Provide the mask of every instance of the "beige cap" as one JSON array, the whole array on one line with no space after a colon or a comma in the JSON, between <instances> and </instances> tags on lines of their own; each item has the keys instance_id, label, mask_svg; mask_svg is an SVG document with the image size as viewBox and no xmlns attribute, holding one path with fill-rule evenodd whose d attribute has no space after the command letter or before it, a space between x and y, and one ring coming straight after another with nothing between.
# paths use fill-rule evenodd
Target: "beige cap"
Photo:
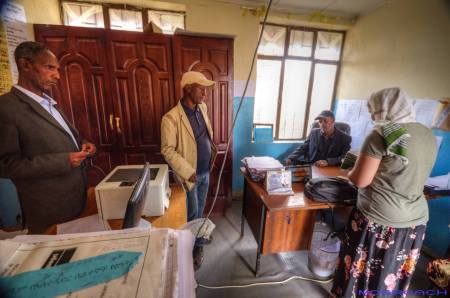
<instances>
[{"instance_id":1,"label":"beige cap","mask_svg":"<svg viewBox=\"0 0 450 298\"><path fill-rule=\"evenodd\" d=\"M194 71L190 71L185 73L184 73L181 80L181 87L184 88L184 86L197 83L198 84L206 87L211 86L215 84L215 82L207 79L202 73Z\"/></svg>"}]
</instances>

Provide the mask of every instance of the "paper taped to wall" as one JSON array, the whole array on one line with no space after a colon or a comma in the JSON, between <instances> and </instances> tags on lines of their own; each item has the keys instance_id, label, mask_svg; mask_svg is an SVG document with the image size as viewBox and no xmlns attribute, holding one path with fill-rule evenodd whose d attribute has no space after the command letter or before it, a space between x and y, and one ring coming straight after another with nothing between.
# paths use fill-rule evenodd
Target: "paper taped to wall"
<instances>
[{"instance_id":1,"label":"paper taped to wall","mask_svg":"<svg viewBox=\"0 0 450 298\"><path fill-rule=\"evenodd\" d=\"M351 126L351 132L352 140L351 149L358 150L362 145L365 138L372 129L373 125L372 119L367 107L367 99L356 99L352 100L342 99L337 102L336 113L335 112L336 121L345 122ZM440 105L438 100L430 99L417 99L412 102L416 112L416 121L428 127L432 127L433 121ZM450 128L450 114L449 117L449 130ZM450 103L449 105L449 112L450 110Z\"/></svg>"}]
</instances>

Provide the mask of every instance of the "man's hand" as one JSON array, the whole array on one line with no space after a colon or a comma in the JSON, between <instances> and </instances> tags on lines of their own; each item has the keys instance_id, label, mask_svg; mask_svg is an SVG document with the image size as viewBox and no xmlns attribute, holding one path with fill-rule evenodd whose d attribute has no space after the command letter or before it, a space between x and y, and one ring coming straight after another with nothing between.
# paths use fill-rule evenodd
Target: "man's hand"
<instances>
[{"instance_id":1,"label":"man's hand","mask_svg":"<svg viewBox=\"0 0 450 298\"><path fill-rule=\"evenodd\" d=\"M291 159L287 159L286 162L286 166L288 166L292 164L292 160Z\"/></svg>"},{"instance_id":2,"label":"man's hand","mask_svg":"<svg viewBox=\"0 0 450 298\"><path fill-rule=\"evenodd\" d=\"M314 165L320 167L324 167L328 166L328 164L327 160L319 160L315 162Z\"/></svg>"},{"instance_id":3,"label":"man's hand","mask_svg":"<svg viewBox=\"0 0 450 298\"><path fill-rule=\"evenodd\" d=\"M195 173L187 180L190 182L195 183L196 181L196 173Z\"/></svg>"},{"instance_id":4,"label":"man's hand","mask_svg":"<svg viewBox=\"0 0 450 298\"><path fill-rule=\"evenodd\" d=\"M85 151L81 151L79 152L70 152L69 155L69 159L70 163L73 168L80 166L80 165L86 158L87 154Z\"/></svg>"},{"instance_id":5,"label":"man's hand","mask_svg":"<svg viewBox=\"0 0 450 298\"><path fill-rule=\"evenodd\" d=\"M95 145L91 143L86 143L82 144L82 151L86 152L87 156L91 156L95 154L97 150Z\"/></svg>"}]
</instances>

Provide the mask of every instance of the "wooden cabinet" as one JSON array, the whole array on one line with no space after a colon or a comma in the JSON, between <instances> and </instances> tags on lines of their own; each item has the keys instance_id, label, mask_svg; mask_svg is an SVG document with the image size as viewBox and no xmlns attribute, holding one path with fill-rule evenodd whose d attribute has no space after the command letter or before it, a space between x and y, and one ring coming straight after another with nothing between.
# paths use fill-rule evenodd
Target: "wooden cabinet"
<instances>
[{"instance_id":1,"label":"wooden cabinet","mask_svg":"<svg viewBox=\"0 0 450 298\"><path fill-rule=\"evenodd\" d=\"M52 95L79 132L82 137L95 143L99 150L98 156L92 160L88 171L89 185L96 185L111 169L120 164L141 164L147 161L154 163L164 162L160 152L160 122L163 115L175 105L182 96L180 81L183 73L190 70L200 71L208 78L216 81L216 85L208 92L206 102L214 133L214 142L220 150L210 179L210 196L214 195L217 184L218 171L225 154L227 138L231 128L232 115L233 51L233 40L229 38L220 38L189 36L175 36L147 33L130 32L101 29L47 25L35 25L36 40L46 43L58 58L61 68L61 79L57 87L52 90ZM231 183L232 159L230 147L214 213L223 213L231 201ZM208 198L206 208L210 206L212 199Z\"/></svg>"},{"instance_id":2,"label":"wooden cabinet","mask_svg":"<svg viewBox=\"0 0 450 298\"><path fill-rule=\"evenodd\" d=\"M107 35L107 42L108 48L107 52L113 89L114 115L114 123L118 137L118 146L121 152L121 164L142 164L146 161L153 163L162 163L163 159L160 153L160 124L162 116L176 104L173 94L173 84L171 46L170 37L164 35L117 31L109 31Z\"/></svg>"},{"instance_id":3,"label":"wooden cabinet","mask_svg":"<svg viewBox=\"0 0 450 298\"><path fill-rule=\"evenodd\" d=\"M56 100L66 116L79 131L82 138L95 143L98 148L98 154L95 159L90 161L91 165L88 171L88 180L90 185L95 185L116 165L120 163L120 155L116 145L117 137L112 121L114 112L111 83L109 73L108 61L105 55L106 51L106 38L104 30L98 29L89 29L73 27L35 25L36 40L46 43L50 49L58 58L60 65L60 79L56 88L52 89L52 97Z\"/></svg>"}]
</instances>

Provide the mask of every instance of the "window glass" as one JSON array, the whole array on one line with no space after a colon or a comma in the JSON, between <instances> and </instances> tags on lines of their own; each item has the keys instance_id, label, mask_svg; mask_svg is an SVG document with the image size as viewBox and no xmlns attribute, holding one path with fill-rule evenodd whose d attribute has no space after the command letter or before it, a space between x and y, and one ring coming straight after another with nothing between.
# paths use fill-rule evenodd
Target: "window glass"
<instances>
[{"instance_id":1,"label":"window glass","mask_svg":"<svg viewBox=\"0 0 450 298\"><path fill-rule=\"evenodd\" d=\"M286 60L285 64L283 89L280 119L279 135L279 139L297 139L301 138L303 134L304 122L306 107L308 88L310 78L311 66L311 61Z\"/></svg>"},{"instance_id":2,"label":"window glass","mask_svg":"<svg viewBox=\"0 0 450 298\"><path fill-rule=\"evenodd\" d=\"M341 33L329 32L319 31L317 37L317 43L315 51L315 58L323 60L332 60L336 61L339 60L340 56L343 39L343 34Z\"/></svg>"},{"instance_id":3,"label":"window glass","mask_svg":"<svg viewBox=\"0 0 450 298\"><path fill-rule=\"evenodd\" d=\"M313 86L311 98L311 102L308 123L308 134L315 117L323 110L330 110L331 108L334 86L336 75L337 65L323 64L316 63L315 68Z\"/></svg>"},{"instance_id":4,"label":"window glass","mask_svg":"<svg viewBox=\"0 0 450 298\"><path fill-rule=\"evenodd\" d=\"M174 34L176 29L185 29L184 22L185 24L185 14L181 13L158 11L148 10L148 18L149 22L153 25L154 32L160 31L165 34Z\"/></svg>"},{"instance_id":5,"label":"window glass","mask_svg":"<svg viewBox=\"0 0 450 298\"><path fill-rule=\"evenodd\" d=\"M284 55L284 51L286 32L286 27L275 26L265 25L264 31L262 35L261 42L258 48L258 54L263 55L281 56ZM260 29L261 31L261 26Z\"/></svg>"},{"instance_id":6,"label":"window glass","mask_svg":"<svg viewBox=\"0 0 450 298\"><path fill-rule=\"evenodd\" d=\"M259 124L272 124L275 128L276 122L279 88L281 65L281 61L271 60L265 60L259 59L257 62L257 76L255 97L254 116L253 122Z\"/></svg>"},{"instance_id":7,"label":"window glass","mask_svg":"<svg viewBox=\"0 0 450 298\"><path fill-rule=\"evenodd\" d=\"M313 35L314 33L310 31L292 30L290 32L290 40L289 44L288 55L306 57L310 57L312 53Z\"/></svg>"},{"instance_id":8,"label":"window glass","mask_svg":"<svg viewBox=\"0 0 450 298\"><path fill-rule=\"evenodd\" d=\"M93 27L104 28L103 10L101 5L97 5L84 3L63 2L62 5L64 20L64 24L70 26Z\"/></svg>"},{"instance_id":9,"label":"window glass","mask_svg":"<svg viewBox=\"0 0 450 298\"><path fill-rule=\"evenodd\" d=\"M139 11L120 9L109 9L109 12L111 29L121 30L134 31L143 31L142 18L142 13L143 12Z\"/></svg>"}]
</instances>

